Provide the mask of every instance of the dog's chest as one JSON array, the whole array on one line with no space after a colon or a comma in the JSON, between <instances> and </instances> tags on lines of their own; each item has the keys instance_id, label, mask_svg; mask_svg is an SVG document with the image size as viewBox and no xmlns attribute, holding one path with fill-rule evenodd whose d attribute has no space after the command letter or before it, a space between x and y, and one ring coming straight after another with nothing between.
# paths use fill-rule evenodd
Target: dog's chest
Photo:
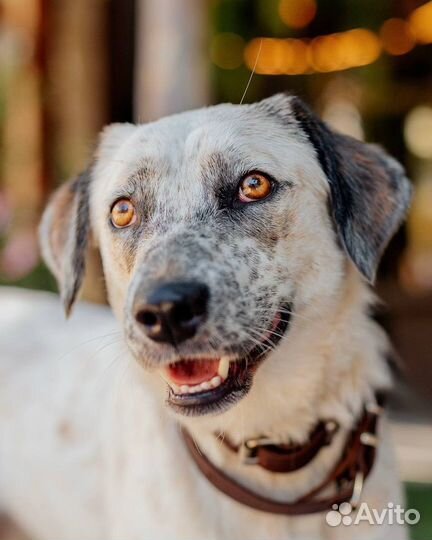
<instances>
[{"instance_id":1,"label":"dog's chest","mask_svg":"<svg viewBox=\"0 0 432 540\"><path fill-rule=\"evenodd\" d=\"M264 513L242 506L215 490L196 468L185 447L176 424L149 395L143 397L140 387L135 387L140 397L129 390L128 398L114 408L115 419L108 424L116 427L107 434L114 444L106 444L110 483L108 492L111 539L126 538L133 540L174 538L178 540L218 540L222 539L255 540L309 540L332 537L322 534L326 524L322 515L314 515L292 518ZM121 433L115 431L121 427Z\"/></svg>"},{"instance_id":2,"label":"dog's chest","mask_svg":"<svg viewBox=\"0 0 432 540\"><path fill-rule=\"evenodd\" d=\"M109 472L108 507L109 522L108 527L112 540L123 538L133 540L174 538L178 540L226 540L339 540L368 538L368 540L390 538L394 540L405 538L405 531L400 528L389 530L385 526L371 528L367 525L349 528L327 526L324 513L294 517L279 516L250 509L233 501L216 490L199 471L187 452L177 425L143 384L135 383L126 386L128 390L126 399L117 400L110 414L108 438L104 446L107 450L106 463ZM399 500L398 483L389 483L389 470L392 464L382 465L389 460L388 448L383 444L383 451L380 455L374 472L368 480L365 497L379 507L385 500Z\"/></svg>"},{"instance_id":3,"label":"dog's chest","mask_svg":"<svg viewBox=\"0 0 432 540\"><path fill-rule=\"evenodd\" d=\"M127 471L118 469L111 476L114 481L111 492L112 538L140 539L144 538L161 539L170 538L190 540L214 539L249 540L276 539L309 540L321 538L321 533L323 520L323 516L305 516L300 519L261 513L238 504L217 491L196 469L175 433L168 434L167 444L156 443L153 448L139 456L133 451L128 453Z\"/></svg>"}]
</instances>

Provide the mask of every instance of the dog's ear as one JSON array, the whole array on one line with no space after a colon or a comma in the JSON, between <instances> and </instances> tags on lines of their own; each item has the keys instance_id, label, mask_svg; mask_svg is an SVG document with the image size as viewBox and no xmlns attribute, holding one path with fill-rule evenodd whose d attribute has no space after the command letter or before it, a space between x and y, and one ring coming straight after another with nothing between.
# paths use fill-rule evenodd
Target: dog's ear
<instances>
[{"instance_id":1,"label":"dog's ear","mask_svg":"<svg viewBox=\"0 0 432 540\"><path fill-rule=\"evenodd\" d=\"M382 254L388 243L402 222L409 206L412 192L411 185L401 165L376 145L363 143L351 137L334 132L323 122L297 97L288 97L291 109L297 123L315 149L318 160L328 180L330 189L330 209L339 241L348 255L360 271L370 282L374 281L378 264Z\"/></svg>"},{"instance_id":2,"label":"dog's ear","mask_svg":"<svg viewBox=\"0 0 432 540\"><path fill-rule=\"evenodd\" d=\"M59 287L62 300L67 315L69 315L72 307L83 282L85 267L85 260L90 231L89 198L89 187L92 173L90 168L77 177L62 185L53 195L43 215L39 231L40 243L43 257L49 268L56 278Z\"/></svg>"},{"instance_id":3,"label":"dog's ear","mask_svg":"<svg viewBox=\"0 0 432 540\"><path fill-rule=\"evenodd\" d=\"M49 268L56 278L66 314L69 315L79 292L84 279L86 257L91 231L90 220L90 188L94 169L100 164L108 167L116 151L136 127L130 124L111 124L102 133L93 163L89 168L77 177L62 185L53 195L44 212L39 231L40 244L43 257Z\"/></svg>"}]
</instances>

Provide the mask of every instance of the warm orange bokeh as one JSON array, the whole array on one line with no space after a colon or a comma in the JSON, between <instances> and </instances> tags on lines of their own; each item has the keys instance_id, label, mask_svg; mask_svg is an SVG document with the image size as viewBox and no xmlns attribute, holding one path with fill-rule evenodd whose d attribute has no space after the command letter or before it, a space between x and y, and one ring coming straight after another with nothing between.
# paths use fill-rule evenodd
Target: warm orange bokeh
<instances>
[{"instance_id":1,"label":"warm orange bokeh","mask_svg":"<svg viewBox=\"0 0 432 540\"><path fill-rule=\"evenodd\" d=\"M380 36L384 50L390 54L395 55L400 55L405 54L411 50L412 50L415 45L415 40L409 25L404 19L392 18L386 21L385 21L380 30Z\"/></svg>"},{"instance_id":2,"label":"warm orange bokeh","mask_svg":"<svg viewBox=\"0 0 432 540\"><path fill-rule=\"evenodd\" d=\"M281 19L287 26L298 29L307 26L315 17L317 10L316 0L281 0L279 6L279 15Z\"/></svg>"}]
</instances>

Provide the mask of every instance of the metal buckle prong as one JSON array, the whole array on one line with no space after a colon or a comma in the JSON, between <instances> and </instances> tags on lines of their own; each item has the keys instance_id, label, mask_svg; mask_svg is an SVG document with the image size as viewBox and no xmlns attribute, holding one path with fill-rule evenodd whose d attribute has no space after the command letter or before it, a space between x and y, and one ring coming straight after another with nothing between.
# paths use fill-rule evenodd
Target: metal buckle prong
<instances>
[{"instance_id":1,"label":"metal buckle prong","mask_svg":"<svg viewBox=\"0 0 432 540\"><path fill-rule=\"evenodd\" d=\"M378 445L378 437L375 435L371 433L367 432L363 432L360 436L360 442L364 445L376 448Z\"/></svg>"},{"instance_id":2,"label":"metal buckle prong","mask_svg":"<svg viewBox=\"0 0 432 540\"><path fill-rule=\"evenodd\" d=\"M379 416L383 414L384 412L384 408L379 405L375 402L370 402L365 407L367 411L368 412L377 416Z\"/></svg>"},{"instance_id":3,"label":"metal buckle prong","mask_svg":"<svg viewBox=\"0 0 432 540\"><path fill-rule=\"evenodd\" d=\"M256 455L257 448L261 446L267 446L280 444L276 441L268 437L258 437L249 439L248 439L241 444L239 451L241 461L245 464L258 464L258 459Z\"/></svg>"},{"instance_id":4,"label":"metal buckle prong","mask_svg":"<svg viewBox=\"0 0 432 540\"><path fill-rule=\"evenodd\" d=\"M360 471L356 473L354 481L353 492L349 502L352 508L356 509L360 502L363 490L364 484L364 474Z\"/></svg>"}]
</instances>

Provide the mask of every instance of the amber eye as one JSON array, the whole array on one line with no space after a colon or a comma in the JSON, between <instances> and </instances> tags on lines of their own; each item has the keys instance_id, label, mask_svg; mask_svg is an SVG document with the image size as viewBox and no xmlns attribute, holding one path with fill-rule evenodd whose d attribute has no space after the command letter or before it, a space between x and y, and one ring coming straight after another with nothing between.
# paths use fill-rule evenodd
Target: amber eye
<instances>
[{"instance_id":1,"label":"amber eye","mask_svg":"<svg viewBox=\"0 0 432 540\"><path fill-rule=\"evenodd\" d=\"M113 225L117 228L123 228L128 226L132 224L136 221L136 214L134 206L130 200L126 199L119 199L113 206L111 210L111 221Z\"/></svg>"},{"instance_id":2,"label":"amber eye","mask_svg":"<svg viewBox=\"0 0 432 540\"><path fill-rule=\"evenodd\" d=\"M262 174L258 173L252 173L245 177L242 181L239 187L239 198L241 202L251 202L266 198L272 192L272 184L271 180Z\"/></svg>"}]
</instances>

